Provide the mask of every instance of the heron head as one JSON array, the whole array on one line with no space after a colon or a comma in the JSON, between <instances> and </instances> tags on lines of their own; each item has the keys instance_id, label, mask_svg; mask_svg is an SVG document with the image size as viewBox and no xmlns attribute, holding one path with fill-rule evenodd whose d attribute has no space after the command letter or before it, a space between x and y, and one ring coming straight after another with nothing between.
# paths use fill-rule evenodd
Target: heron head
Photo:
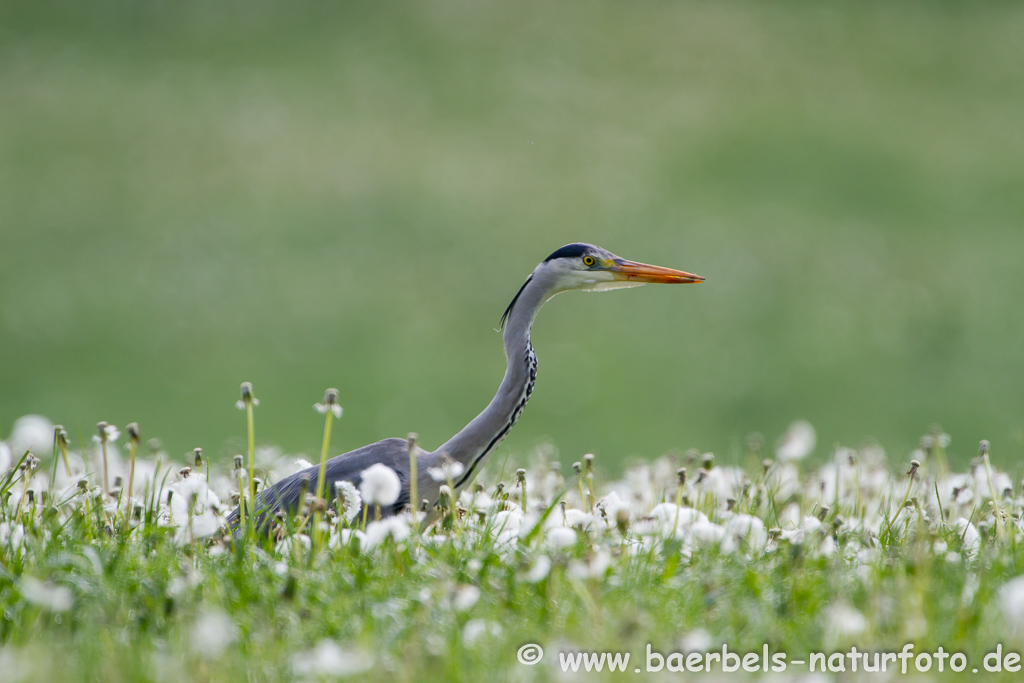
<instances>
[{"instance_id":1,"label":"heron head","mask_svg":"<svg viewBox=\"0 0 1024 683\"><path fill-rule=\"evenodd\" d=\"M573 243L564 246L552 253L533 272L514 297L502 316L500 326L503 327L523 293L532 282L540 285L539 304L561 292L574 290L587 291L605 291L615 289L634 287L649 283L675 284L704 282L704 277L687 272L625 260L600 247L584 243Z\"/></svg>"},{"instance_id":2,"label":"heron head","mask_svg":"<svg viewBox=\"0 0 1024 683\"><path fill-rule=\"evenodd\" d=\"M546 270L557 283L557 290L604 291L615 289L634 287L649 283L679 284L703 282L705 278L688 272L626 260L600 247L584 243L573 243L565 246L552 253L538 268Z\"/></svg>"}]
</instances>

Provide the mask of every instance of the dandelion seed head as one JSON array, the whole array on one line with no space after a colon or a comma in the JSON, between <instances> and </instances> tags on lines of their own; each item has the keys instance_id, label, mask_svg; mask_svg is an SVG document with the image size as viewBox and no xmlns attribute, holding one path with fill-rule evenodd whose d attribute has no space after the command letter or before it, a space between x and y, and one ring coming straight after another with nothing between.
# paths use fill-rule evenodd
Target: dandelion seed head
<instances>
[{"instance_id":1,"label":"dandelion seed head","mask_svg":"<svg viewBox=\"0 0 1024 683\"><path fill-rule=\"evenodd\" d=\"M481 590L476 586L469 584L462 584L456 589L452 599L452 607L459 612L465 612L472 608L477 602L481 595Z\"/></svg>"},{"instance_id":2,"label":"dandelion seed head","mask_svg":"<svg viewBox=\"0 0 1024 683\"><path fill-rule=\"evenodd\" d=\"M567 548L575 544L577 537L577 532L573 529L568 527L558 526L548 530L546 536L546 543L549 548L556 551Z\"/></svg>"},{"instance_id":3,"label":"dandelion seed head","mask_svg":"<svg viewBox=\"0 0 1024 683\"><path fill-rule=\"evenodd\" d=\"M457 479L464 473L465 469L463 464L446 457L435 467L427 468L427 474L433 481L440 482L453 481Z\"/></svg>"},{"instance_id":4,"label":"dandelion seed head","mask_svg":"<svg viewBox=\"0 0 1024 683\"><path fill-rule=\"evenodd\" d=\"M26 601L52 612L66 612L72 609L74 602L74 595L68 587L48 581L41 581L33 577L25 576L19 583L19 591Z\"/></svg>"},{"instance_id":5,"label":"dandelion seed head","mask_svg":"<svg viewBox=\"0 0 1024 683\"><path fill-rule=\"evenodd\" d=\"M397 500L401 490L401 482L396 472L389 467L380 463L376 463L365 470L361 474L360 493L365 504L385 506L393 505Z\"/></svg>"},{"instance_id":6,"label":"dandelion seed head","mask_svg":"<svg viewBox=\"0 0 1024 683\"><path fill-rule=\"evenodd\" d=\"M390 538L397 544L409 538L411 531L409 526L401 517L393 516L379 521L372 521L367 525L363 547L368 550L377 547Z\"/></svg>"},{"instance_id":7,"label":"dandelion seed head","mask_svg":"<svg viewBox=\"0 0 1024 683\"><path fill-rule=\"evenodd\" d=\"M462 635L463 644L467 647L472 648L480 641L486 638L498 639L502 634L502 628L497 622L481 619L472 619L467 622L463 628Z\"/></svg>"},{"instance_id":8,"label":"dandelion seed head","mask_svg":"<svg viewBox=\"0 0 1024 683\"><path fill-rule=\"evenodd\" d=\"M1024 634L1024 574L1010 580L1001 586L999 590L1000 605L1007 622L1017 633Z\"/></svg>"},{"instance_id":9,"label":"dandelion seed head","mask_svg":"<svg viewBox=\"0 0 1024 683\"><path fill-rule=\"evenodd\" d=\"M867 621L863 614L845 602L838 602L830 607L824 615L826 635L830 642L837 645L845 644L863 633L867 628Z\"/></svg>"},{"instance_id":10,"label":"dandelion seed head","mask_svg":"<svg viewBox=\"0 0 1024 683\"><path fill-rule=\"evenodd\" d=\"M190 636L193 651L202 659L213 659L219 656L238 639L238 628L227 614L221 610L211 609L204 609L192 624Z\"/></svg>"},{"instance_id":11,"label":"dandelion seed head","mask_svg":"<svg viewBox=\"0 0 1024 683\"><path fill-rule=\"evenodd\" d=\"M7 439L7 444L15 461L21 458L26 451L33 450L42 453L46 453L52 450L54 441L54 426L46 417L39 415L26 415L17 419L12 426L10 434Z\"/></svg>"},{"instance_id":12,"label":"dandelion seed head","mask_svg":"<svg viewBox=\"0 0 1024 683\"><path fill-rule=\"evenodd\" d=\"M0 441L0 472L5 472L11 468L12 460L11 450L7 443Z\"/></svg>"},{"instance_id":13,"label":"dandelion seed head","mask_svg":"<svg viewBox=\"0 0 1024 683\"><path fill-rule=\"evenodd\" d=\"M98 434L93 436L93 440L97 443L101 443L105 442L110 443L114 442L120 437L120 432L115 426L104 421L100 421L97 425Z\"/></svg>"},{"instance_id":14,"label":"dandelion seed head","mask_svg":"<svg viewBox=\"0 0 1024 683\"><path fill-rule=\"evenodd\" d=\"M679 641L679 651L686 653L702 653L710 650L714 643L711 634L702 628L697 628L683 635Z\"/></svg>"},{"instance_id":15,"label":"dandelion seed head","mask_svg":"<svg viewBox=\"0 0 1024 683\"><path fill-rule=\"evenodd\" d=\"M546 555L539 555L530 569L523 577L528 583L535 584L546 579L550 571L552 564L551 559Z\"/></svg>"},{"instance_id":16,"label":"dandelion seed head","mask_svg":"<svg viewBox=\"0 0 1024 683\"><path fill-rule=\"evenodd\" d=\"M340 501L342 514L347 523L351 524L358 514L362 506L362 498L359 492L353 484L347 480L335 481L335 492Z\"/></svg>"},{"instance_id":17,"label":"dandelion seed head","mask_svg":"<svg viewBox=\"0 0 1024 683\"><path fill-rule=\"evenodd\" d=\"M969 557L974 555L980 547L981 536L974 524L962 517L956 520L954 524L954 528L959 536L962 540L962 551Z\"/></svg>"},{"instance_id":18,"label":"dandelion seed head","mask_svg":"<svg viewBox=\"0 0 1024 683\"><path fill-rule=\"evenodd\" d=\"M313 649L295 654L292 658L291 665L293 672L301 678L316 680L325 678L353 676L370 670L374 665L374 658L363 650L343 647L334 641L324 639Z\"/></svg>"},{"instance_id":19,"label":"dandelion seed head","mask_svg":"<svg viewBox=\"0 0 1024 683\"><path fill-rule=\"evenodd\" d=\"M781 461L789 462L802 460L813 452L816 442L816 432L811 424L804 419L791 424L777 446L776 451L776 458Z\"/></svg>"},{"instance_id":20,"label":"dandelion seed head","mask_svg":"<svg viewBox=\"0 0 1024 683\"><path fill-rule=\"evenodd\" d=\"M317 403L313 405L319 414L326 414L329 412L336 418L341 418L343 413L342 406L336 403L332 404L327 404Z\"/></svg>"}]
</instances>

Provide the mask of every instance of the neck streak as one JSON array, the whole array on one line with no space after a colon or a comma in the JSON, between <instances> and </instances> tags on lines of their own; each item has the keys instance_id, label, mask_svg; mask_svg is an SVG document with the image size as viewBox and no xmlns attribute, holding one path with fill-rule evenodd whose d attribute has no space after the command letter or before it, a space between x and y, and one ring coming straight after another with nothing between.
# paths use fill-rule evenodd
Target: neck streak
<instances>
[{"instance_id":1,"label":"neck streak","mask_svg":"<svg viewBox=\"0 0 1024 683\"><path fill-rule=\"evenodd\" d=\"M519 418L533 391L537 370L537 359L530 341L530 331L537 312L547 298L548 288L543 281L532 275L520 291L507 314L503 338L507 361L506 372L495 396L483 411L432 455L439 459L445 454L465 467L465 471L454 483L457 489L463 487L498 446Z\"/></svg>"}]
</instances>

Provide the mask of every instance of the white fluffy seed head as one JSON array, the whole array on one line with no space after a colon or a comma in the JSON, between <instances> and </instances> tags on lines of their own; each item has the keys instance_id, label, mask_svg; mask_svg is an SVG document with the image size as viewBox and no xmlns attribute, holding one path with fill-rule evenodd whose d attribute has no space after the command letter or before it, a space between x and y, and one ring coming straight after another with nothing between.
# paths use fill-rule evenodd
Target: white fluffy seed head
<instances>
[{"instance_id":1,"label":"white fluffy seed head","mask_svg":"<svg viewBox=\"0 0 1024 683\"><path fill-rule=\"evenodd\" d=\"M352 523L360 511L362 504L362 498L359 492L351 482L346 480L335 481L335 490L337 497L341 499L341 510L344 517L348 523Z\"/></svg>"},{"instance_id":2,"label":"white fluffy seed head","mask_svg":"<svg viewBox=\"0 0 1024 683\"><path fill-rule=\"evenodd\" d=\"M427 469L428 476L434 481L439 482L453 481L458 478L464 473L465 469L464 464L446 458L436 467L432 467Z\"/></svg>"},{"instance_id":3,"label":"white fluffy seed head","mask_svg":"<svg viewBox=\"0 0 1024 683\"><path fill-rule=\"evenodd\" d=\"M400 493L401 485L399 478L395 471L389 467L380 463L377 463L362 471L361 476L360 492L364 503L368 505L379 505L384 506L393 505L397 500Z\"/></svg>"},{"instance_id":4,"label":"white fluffy seed head","mask_svg":"<svg viewBox=\"0 0 1024 683\"><path fill-rule=\"evenodd\" d=\"M1006 620L1016 632L1024 634L1024 575L1011 579L999 589L1001 604Z\"/></svg>"},{"instance_id":5,"label":"white fluffy seed head","mask_svg":"<svg viewBox=\"0 0 1024 683\"><path fill-rule=\"evenodd\" d=\"M816 431L810 423L804 420L800 420L791 424L786 433L782 438L776 450L777 459L788 462L802 460L812 453L816 444Z\"/></svg>"}]
</instances>

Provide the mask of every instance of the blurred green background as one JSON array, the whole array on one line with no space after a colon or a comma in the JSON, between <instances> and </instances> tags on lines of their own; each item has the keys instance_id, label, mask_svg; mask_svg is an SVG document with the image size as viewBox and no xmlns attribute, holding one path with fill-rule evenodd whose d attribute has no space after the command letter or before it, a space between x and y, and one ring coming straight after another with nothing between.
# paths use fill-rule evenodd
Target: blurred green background
<instances>
[{"instance_id":1,"label":"blurred green background","mask_svg":"<svg viewBox=\"0 0 1024 683\"><path fill-rule=\"evenodd\" d=\"M1 3L0 8L0 430L24 413L38 412L88 435L96 421L140 422L145 437L159 436L174 454L200 445L217 456L238 450L245 420L233 407L241 380L256 385L258 441L316 453L323 419L311 409L327 386L338 386L346 413L336 433L334 452L415 430L434 448L487 404L504 370L497 319L536 262L567 241L591 241L629 258L700 272L706 285L558 297L543 310L533 334L541 371L531 405L503 448L521 452L550 437L567 463L592 450L608 465L690 446L734 457L748 432L762 432L770 445L793 419L807 418L819 429L819 453L874 438L901 459L934 423L952 434L951 454L964 463L982 437L992 439L995 459L1006 462L1024 454L1024 273L1024 8L1013 3L861 2L419 2L415 3Z\"/></svg>"}]
</instances>

